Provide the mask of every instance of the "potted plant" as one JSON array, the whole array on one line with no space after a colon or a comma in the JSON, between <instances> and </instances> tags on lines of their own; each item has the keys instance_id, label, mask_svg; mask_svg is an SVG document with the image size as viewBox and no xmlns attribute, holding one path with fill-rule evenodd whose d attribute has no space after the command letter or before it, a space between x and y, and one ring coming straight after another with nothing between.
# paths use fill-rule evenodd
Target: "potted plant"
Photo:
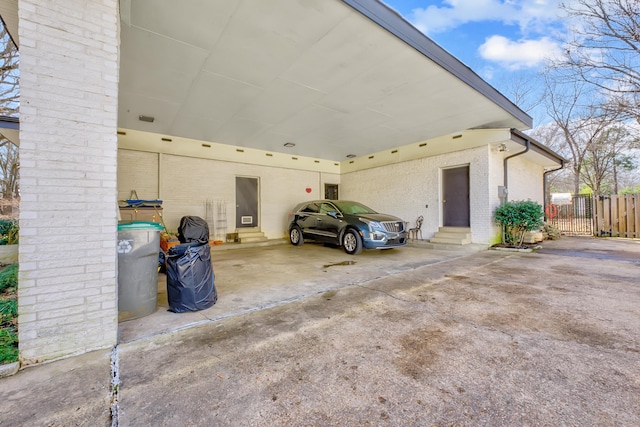
<instances>
[{"instance_id":1,"label":"potted plant","mask_svg":"<svg viewBox=\"0 0 640 427\"><path fill-rule=\"evenodd\" d=\"M494 220L502 229L502 243L497 246L502 247L526 249L523 244L524 238L526 232L536 230L543 226L544 222L544 215L543 208L540 204L530 201L512 201L506 202L499 206L494 212Z\"/></svg>"}]
</instances>

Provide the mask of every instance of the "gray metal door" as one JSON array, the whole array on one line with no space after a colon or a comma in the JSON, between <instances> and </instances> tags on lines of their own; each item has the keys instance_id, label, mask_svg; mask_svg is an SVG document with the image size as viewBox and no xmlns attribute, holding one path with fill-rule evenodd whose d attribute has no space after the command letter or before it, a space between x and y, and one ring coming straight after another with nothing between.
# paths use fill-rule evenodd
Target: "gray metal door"
<instances>
[{"instance_id":1,"label":"gray metal door","mask_svg":"<svg viewBox=\"0 0 640 427\"><path fill-rule=\"evenodd\" d=\"M443 225L453 227L470 227L470 204L469 195L470 191L469 174L469 166L455 168L443 170Z\"/></svg>"},{"instance_id":2,"label":"gray metal door","mask_svg":"<svg viewBox=\"0 0 640 427\"><path fill-rule=\"evenodd\" d=\"M236 228L258 227L258 179L254 178L236 177Z\"/></svg>"}]
</instances>

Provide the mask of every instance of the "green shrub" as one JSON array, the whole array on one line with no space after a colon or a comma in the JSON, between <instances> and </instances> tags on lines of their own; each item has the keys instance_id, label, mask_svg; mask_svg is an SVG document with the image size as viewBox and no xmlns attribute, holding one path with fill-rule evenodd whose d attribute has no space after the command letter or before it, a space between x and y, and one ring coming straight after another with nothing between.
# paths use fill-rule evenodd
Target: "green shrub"
<instances>
[{"instance_id":1,"label":"green shrub","mask_svg":"<svg viewBox=\"0 0 640 427\"><path fill-rule=\"evenodd\" d=\"M19 239L19 226L17 220L0 220L0 245L6 245L17 244Z\"/></svg>"},{"instance_id":2,"label":"green shrub","mask_svg":"<svg viewBox=\"0 0 640 427\"><path fill-rule=\"evenodd\" d=\"M503 244L521 246L524 239L525 232L539 229L544 223L544 216L543 207L538 203L531 201L511 201L503 204L494 211L494 221L503 228L502 239Z\"/></svg>"},{"instance_id":3,"label":"green shrub","mask_svg":"<svg viewBox=\"0 0 640 427\"><path fill-rule=\"evenodd\" d=\"M16 290L18 286L18 264L12 264L0 271L0 292L4 292L8 290Z\"/></svg>"},{"instance_id":4,"label":"green shrub","mask_svg":"<svg viewBox=\"0 0 640 427\"><path fill-rule=\"evenodd\" d=\"M0 364L12 363L13 362L18 361L18 339L16 327L10 326L0 328Z\"/></svg>"}]
</instances>

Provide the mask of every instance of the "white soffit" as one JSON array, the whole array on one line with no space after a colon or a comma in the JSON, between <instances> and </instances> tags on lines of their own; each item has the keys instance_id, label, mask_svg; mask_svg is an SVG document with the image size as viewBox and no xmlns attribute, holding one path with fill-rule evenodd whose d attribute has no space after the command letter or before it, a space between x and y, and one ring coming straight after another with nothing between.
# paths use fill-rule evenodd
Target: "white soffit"
<instances>
[{"instance_id":1,"label":"white soffit","mask_svg":"<svg viewBox=\"0 0 640 427\"><path fill-rule=\"evenodd\" d=\"M463 65L434 44L391 10L376 0L243 0L176 1L168 0L121 1L121 65L118 127L162 134L336 161L344 160L347 154L363 155L469 129L488 128L529 128L530 118ZM139 121L139 115L154 117L153 123ZM294 143L296 147L284 148L286 142Z\"/></svg>"},{"instance_id":2,"label":"white soffit","mask_svg":"<svg viewBox=\"0 0 640 427\"><path fill-rule=\"evenodd\" d=\"M17 47L19 47L18 20L18 0L0 0L0 16L11 38L14 42Z\"/></svg>"}]
</instances>

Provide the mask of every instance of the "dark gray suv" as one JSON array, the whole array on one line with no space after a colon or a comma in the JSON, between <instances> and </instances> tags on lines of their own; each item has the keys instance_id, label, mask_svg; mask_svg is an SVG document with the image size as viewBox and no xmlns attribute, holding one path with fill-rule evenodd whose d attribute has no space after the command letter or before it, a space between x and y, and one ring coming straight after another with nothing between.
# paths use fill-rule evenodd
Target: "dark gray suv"
<instances>
[{"instance_id":1,"label":"dark gray suv","mask_svg":"<svg viewBox=\"0 0 640 427\"><path fill-rule=\"evenodd\" d=\"M378 213L363 204L351 201L325 200L316 200L299 204L289 215L289 224L288 228L290 241L294 246L302 245L305 239L342 246L346 253L353 255L360 253L364 249L387 249L407 245L407 231L403 220L394 216Z\"/></svg>"}]
</instances>

